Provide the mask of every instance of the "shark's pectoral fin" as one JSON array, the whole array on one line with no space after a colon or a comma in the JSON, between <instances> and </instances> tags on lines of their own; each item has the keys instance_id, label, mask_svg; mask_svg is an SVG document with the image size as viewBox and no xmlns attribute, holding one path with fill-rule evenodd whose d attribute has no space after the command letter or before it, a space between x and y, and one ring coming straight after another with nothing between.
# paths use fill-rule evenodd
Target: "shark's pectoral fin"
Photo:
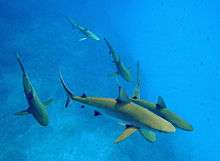
<instances>
[{"instance_id":1,"label":"shark's pectoral fin","mask_svg":"<svg viewBox=\"0 0 220 161\"><path fill-rule=\"evenodd\" d=\"M53 102L53 99L51 98L46 101L42 103L47 107Z\"/></svg>"},{"instance_id":2,"label":"shark's pectoral fin","mask_svg":"<svg viewBox=\"0 0 220 161\"><path fill-rule=\"evenodd\" d=\"M98 116L102 115L100 112L95 110L94 112L94 116Z\"/></svg>"},{"instance_id":3,"label":"shark's pectoral fin","mask_svg":"<svg viewBox=\"0 0 220 161\"><path fill-rule=\"evenodd\" d=\"M108 77L116 77L120 74L118 72L114 72L110 74L108 74Z\"/></svg>"},{"instance_id":4,"label":"shark's pectoral fin","mask_svg":"<svg viewBox=\"0 0 220 161\"><path fill-rule=\"evenodd\" d=\"M127 94L123 88L119 86L119 95L117 99L116 99L118 103L130 103L131 101Z\"/></svg>"},{"instance_id":5,"label":"shark's pectoral fin","mask_svg":"<svg viewBox=\"0 0 220 161\"><path fill-rule=\"evenodd\" d=\"M80 38L79 41L83 41L87 39L87 37L82 37L84 38Z\"/></svg>"},{"instance_id":6,"label":"shark's pectoral fin","mask_svg":"<svg viewBox=\"0 0 220 161\"><path fill-rule=\"evenodd\" d=\"M131 135L136 131L139 130L137 128L133 127L128 127L130 128L126 128L120 136L116 139L114 143L117 143L115 144L119 143L124 140Z\"/></svg>"},{"instance_id":7,"label":"shark's pectoral fin","mask_svg":"<svg viewBox=\"0 0 220 161\"><path fill-rule=\"evenodd\" d=\"M154 142L156 141L156 134L152 131L145 129L140 129L139 131L142 136L148 141L153 143Z\"/></svg>"},{"instance_id":8,"label":"shark's pectoral fin","mask_svg":"<svg viewBox=\"0 0 220 161\"><path fill-rule=\"evenodd\" d=\"M22 116L30 114L30 112L29 107L28 109L17 112L14 114L17 115Z\"/></svg>"},{"instance_id":9,"label":"shark's pectoral fin","mask_svg":"<svg viewBox=\"0 0 220 161\"><path fill-rule=\"evenodd\" d=\"M69 106L70 102L71 101L69 96L67 96L65 104L65 108L67 108Z\"/></svg>"}]
</instances>

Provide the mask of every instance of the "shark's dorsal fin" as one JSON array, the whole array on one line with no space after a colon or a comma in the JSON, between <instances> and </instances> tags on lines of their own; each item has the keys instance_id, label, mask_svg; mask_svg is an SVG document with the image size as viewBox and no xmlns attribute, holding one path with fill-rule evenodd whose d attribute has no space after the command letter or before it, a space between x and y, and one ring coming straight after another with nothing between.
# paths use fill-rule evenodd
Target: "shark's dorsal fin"
<instances>
[{"instance_id":1,"label":"shark's dorsal fin","mask_svg":"<svg viewBox=\"0 0 220 161\"><path fill-rule=\"evenodd\" d=\"M167 107L162 97L160 96L158 96L158 100L156 106L157 109L159 110L164 108L168 108Z\"/></svg>"},{"instance_id":2,"label":"shark's dorsal fin","mask_svg":"<svg viewBox=\"0 0 220 161\"><path fill-rule=\"evenodd\" d=\"M130 103L131 101L128 96L125 90L120 86L119 87L119 95L117 99L116 99L118 103Z\"/></svg>"},{"instance_id":3,"label":"shark's dorsal fin","mask_svg":"<svg viewBox=\"0 0 220 161\"><path fill-rule=\"evenodd\" d=\"M142 136L148 141L153 143L154 142L156 141L156 134L152 131L145 129L140 129L139 131Z\"/></svg>"},{"instance_id":4,"label":"shark's dorsal fin","mask_svg":"<svg viewBox=\"0 0 220 161\"><path fill-rule=\"evenodd\" d=\"M84 92L81 96L82 98L86 98L87 96Z\"/></svg>"},{"instance_id":5,"label":"shark's dorsal fin","mask_svg":"<svg viewBox=\"0 0 220 161\"><path fill-rule=\"evenodd\" d=\"M120 136L116 139L114 143L117 143L115 144L119 143L124 140L131 135L136 131L139 130L137 128L133 127L130 127L126 128Z\"/></svg>"},{"instance_id":6,"label":"shark's dorsal fin","mask_svg":"<svg viewBox=\"0 0 220 161\"><path fill-rule=\"evenodd\" d=\"M47 108L53 101L53 99L51 98L42 103L46 106Z\"/></svg>"}]
</instances>

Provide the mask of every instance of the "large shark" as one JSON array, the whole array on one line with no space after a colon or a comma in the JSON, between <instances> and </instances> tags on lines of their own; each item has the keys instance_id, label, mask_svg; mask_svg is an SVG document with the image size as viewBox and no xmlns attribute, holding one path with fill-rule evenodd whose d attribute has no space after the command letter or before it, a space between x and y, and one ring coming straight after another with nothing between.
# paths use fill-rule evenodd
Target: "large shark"
<instances>
[{"instance_id":1,"label":"large shark","mask_svg":"<svg viewBox=\"0 0 220 161\"><path fill-rule=\"evenodd\" d=\"M117 75L119 75L124 79L129 82L130 80L131 82L131 74L128 68L126 68L126 67L122 61L121 60L119 56L115 51L109 42L105 37L104 40L109 50L109 52L112 56L113 60L114 65L115 64L117 71L114 73Z\"/></svg>"},{"instance_id":2,"label":"large shark","mask_svg":"<svg viewBox=\"0 0 220 161\"><path fill-rule=\"evenodd\" d=\"M132 102L148 109L158 115L170 122L176 127L180 128L187 131L192 131L193 129L192 125L191 125L186 121L175 113L170 110L166 105L162 97L160 96L159 95L157 103L153 103L146 100L140 98L140 66L138 62L137 67L137 82L133 93L133 97L131 99Z\"/></svg>"},{"instance_id":3,"label":"large shark","mask_svg":"<svg viewBox=\"0 0 220 161\"><path fill-rule=\"evenodd\" d=\"M89 38L94 40L99 41L100 39L96 34L84 27L80 25L73 20L67 17L68 22L69 21L73 28L77 28L85 37L80 38L79 41L81 41L85 40Z\"/></svg>"},{"instance_id":4,"label":"large shark","mask_svg":"<svg viewBox=\"0 0 220 161\"><path fill-rule=\"evenodd\" d=\"M147 109L140 106L132 103L129 99L125 91L120 87L119 88L119 95L117 99L109 98L105 98L86 96L85 94L81 96L75 96L65 83L61 74L60 75L60 80L65 91L68 97L67 101L66 106L68 106L70 99L81 103L95 107L96 111L95 112L95 116L96 116L102 113L110 116L114 118L114 119L118 119L124 126L125 124L125 129L123 133L115 140L115 143L118 143L124 140L129 136L136 131L139 131L142 136L146 139L151 142L154 142L156 139L155 134L151 131L147 130L150 129L157 130L163 132L170 133L175 132L175 128L171 123L160 117L155 114Z\"/></svg>"},{"instance_id":5,"label":"large shark","mask_svg":"<svg viewBox=\"0 0 220 161\"><path fill-rule=\"evenodd\" d=\"M27 73L26 73L23 65L18 54L17 53L17 57L16 57L22 72L23 86L25 95L28 103L28 107L26 109L19 112L16 112L15 115L27 115L31 114L36 119L39 124L43 126L47 126L49 122L48 118L48 114L47 109L48 105L52 102L52 99L50 99L44 102L41 101L38 96L30 81Z\"/></svg>"}]
</instances>

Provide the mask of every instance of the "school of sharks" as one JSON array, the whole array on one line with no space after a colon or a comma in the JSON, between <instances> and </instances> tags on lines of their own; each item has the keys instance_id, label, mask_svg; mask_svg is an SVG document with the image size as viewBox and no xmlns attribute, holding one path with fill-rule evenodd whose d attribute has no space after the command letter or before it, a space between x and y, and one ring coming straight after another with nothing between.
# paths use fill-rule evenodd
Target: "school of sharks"
<instances>
[{"instance_id":1,"label":"school of sharks","mask_svg":"<svg viewBox=\"0 0 220 161\"><path fill-rule=\"evenodd\" d=\"M118 89L118 98L108 98L88 96L84 93L81 97L74 94L68 86L63 77L60 70L60 82L67 96L65 104L66 108L70 106L70 101L75 101L83 104L82 107L86 105L94 107L94 116L107 115L117 120L124 128L124 130L113 143L119 143L124 140L130 136L135 132L139 132L141 136L150 142L154 142L157 140L156 136L156 132L173 133L175 132L177 128L187 131L193 131L193 126L169 109L164 100L161 96L158 96L158 99L156 103L151 102L145 99L140 96L141 85L140 74L140 65L141 64L137 63L137 67L136 84L134 88L133 95L131 96L128 95L123 87L119 86ZM51 99L44 101L41 100L33 86L21 60L19 52L16 57L22 73L22 79L24 92L28 105L29 106L21 111L15 113L15 115L21 116L32 115L35 120L42 126L48 126L49 122L47 107L54 101ZM105 37L103 41L106 45L113 60L116 70L113 75L119 77L128 82L132 82L132 76L130 71L123 62L120 57L111 44ZM84 36L78 40L81 41L85 41L86 39L90 39L96 41L101 41L102 39L94 33L70 18L66 17L67 20L73 28L79 29L77 30Z\"/></svg>"}]
</instances>

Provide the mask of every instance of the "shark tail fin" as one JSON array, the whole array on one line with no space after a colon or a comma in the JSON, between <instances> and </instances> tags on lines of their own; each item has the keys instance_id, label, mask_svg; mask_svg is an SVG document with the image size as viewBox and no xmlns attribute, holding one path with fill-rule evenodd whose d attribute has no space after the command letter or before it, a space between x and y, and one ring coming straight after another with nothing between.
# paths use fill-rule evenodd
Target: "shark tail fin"
<instances>
[{"instance_id":1,"label":"shark tail fin","mask_svg":"<svg viewBox=\"0 0 220 161\"><path fill-rule=\"evenodd\" d=\"M20 56L18 52L16 55L16 58L21 69L23 74L26 74L24 67L20 58Z\"/></svg>"},{"instance_id":2,"label":"shark tail fin","mask_svg":"<svg viewBox=\"0 0 220 161\"><path fill-rule=\"evenodd\" d=\"M111 54L111 50L113 49L109 42L105 37L104 40L106 44L109 49L109 53Z\"/></svg>"},{"instance_id":3,"label":"shark tail fin","mask_svg":"<svg viewBox=\"0 0 220 161\"><path fill-rule=\"evenodd\" d=\"M140 80L140 64L141 63L137 62L137 77L136 84L134 89L132 98L136 99L140 99L140 87L141 89Z\"/></svg>"},{"instance_id":4,"label":"shark tail fin","mask_svg":"<svg viewBox=\"0 0 220 161\"><path fill-rule=\"evenodd\" d=\"M73 99L74 95L70 89L68 87L64 81L62 75L60 71L60 80L63 87L67 95L67 97L65 105L66 109L69 105L71 100L72 97Z\"/></svg>"},{"instance_id":5,"label":"shark tail fin","mask_svg":"<svg viewBox=\"0 0 220 161\"><path fill-rule=\"evenodd\" d=\"M109 54L112 55L113 61L115 63L120 63L120 58L116 53L114 49L110 43L105 37L104 40L109 50Z\"/></svg>"},{"instance_id":6,"label":"shark tail fin","mask_svg":"<svg viewBox=\"0 0 220 161\"><path fill-rule=\"evenodd\" d=\"M76 26L78 25L74 20L67 16L65 16L66 19L71 25Z\"/></svg>"}]
</instances>

